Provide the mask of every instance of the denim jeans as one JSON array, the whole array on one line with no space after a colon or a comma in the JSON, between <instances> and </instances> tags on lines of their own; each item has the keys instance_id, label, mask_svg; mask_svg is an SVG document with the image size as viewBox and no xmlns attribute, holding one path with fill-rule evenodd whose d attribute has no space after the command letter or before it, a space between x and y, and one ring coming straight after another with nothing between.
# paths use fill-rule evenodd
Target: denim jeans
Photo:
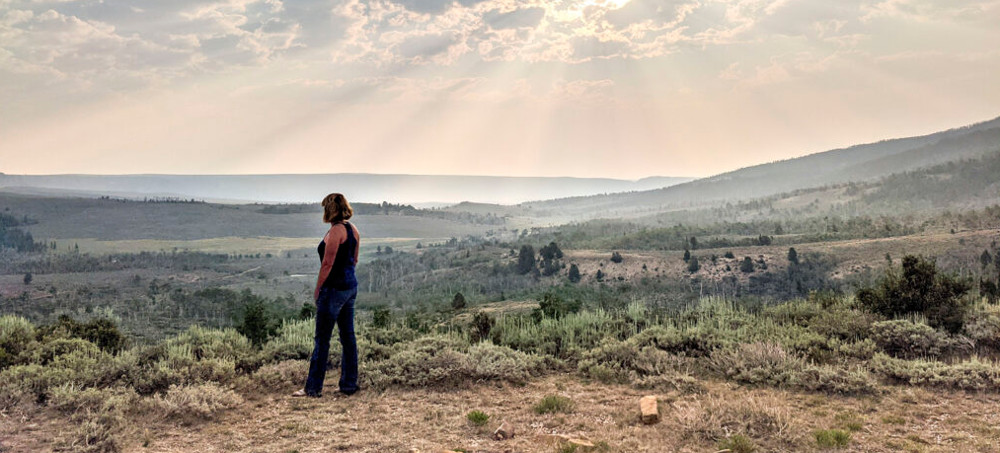
<instances>
[{"instance_id":1,"label":"denim jeans","mask_svg":"<svg viewBox=\"0 0 1000 453\"><path fill-rule=\"evenodd\" d=\"M330 343L333 326L337 324L342 350L339 388L342 393L350 394L358 391L358 356L354 325L355 300L357 295L357 287L342 291L325 287L320 290L319 296L316 302L317 306L314 348L311 358L308 377L305 388L306 393L311 396L320 396L322 393L329 354Z\"/></svg>"}]
</instances>

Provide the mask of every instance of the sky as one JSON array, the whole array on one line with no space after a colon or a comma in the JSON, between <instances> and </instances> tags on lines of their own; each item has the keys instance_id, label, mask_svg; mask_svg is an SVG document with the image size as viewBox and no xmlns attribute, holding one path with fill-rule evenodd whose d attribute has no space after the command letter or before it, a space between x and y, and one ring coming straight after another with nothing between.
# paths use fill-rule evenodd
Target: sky
<instances>
[{"instance_id":1,"label":"sky","mask_svg":"<svg viewBox=\"0 0 1000 453\"><path fill-rule=\"evenodd\" d=\"M1000 117L1000 0L224 0L0 0L0 172L11 174L89 173L94 174L163 173L177 174L376 173L607 177L633 179L651 176L706 176L742 167L882 139L923 134Z\"/></svg>"}]
</instances>

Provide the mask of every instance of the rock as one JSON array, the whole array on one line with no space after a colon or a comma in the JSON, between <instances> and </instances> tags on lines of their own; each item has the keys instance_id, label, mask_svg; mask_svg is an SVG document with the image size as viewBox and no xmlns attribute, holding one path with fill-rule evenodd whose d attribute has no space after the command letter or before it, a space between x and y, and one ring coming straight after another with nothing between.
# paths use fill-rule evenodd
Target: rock
<instances>
[{"instance_id":1,"label":"rock","mask_svg":"<svg viewBox=\"0 0 1000 453\"><path fill-rule=\"evenodd\" d=\"M657 403L657 397L650 395L641 398L640 401L641 419L644 424L656 424L660 419Z\"/></svg>"},{"instance_id":2,"label":"rock","mask_svg":"<svg viewBox=\"0 0 1000 453\"><path fill-rule=\"evenodd\" d=\"M510 424L504 420L499 427L495 430L493 435L494 439L499 440L512 439L515 435L515 431L514 427Z\"/></svg>"}]
</instances>

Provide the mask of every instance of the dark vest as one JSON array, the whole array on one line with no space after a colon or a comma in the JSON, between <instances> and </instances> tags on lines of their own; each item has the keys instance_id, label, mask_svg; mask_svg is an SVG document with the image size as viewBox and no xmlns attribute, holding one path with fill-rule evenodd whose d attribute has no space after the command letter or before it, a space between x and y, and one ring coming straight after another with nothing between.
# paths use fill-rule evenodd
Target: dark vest
<instances>
[{"instance_id":1,"label":"dark vest","mask_svg":"<svg viewBox=\"0 0 1000 453\"><path fill-rule=\"evenodd\" d=\"M345 227L347 235L345 242L339 245L335 259L329 275L322 286L338 290L347 290L357 287L357 281L355 275L355 257L354 253L357 248L357 240L353 232L353 227L347 221L342 225ZM317 249L321 263L325 255L326 243L321 240Z\"/></svg>"}]
</instances>

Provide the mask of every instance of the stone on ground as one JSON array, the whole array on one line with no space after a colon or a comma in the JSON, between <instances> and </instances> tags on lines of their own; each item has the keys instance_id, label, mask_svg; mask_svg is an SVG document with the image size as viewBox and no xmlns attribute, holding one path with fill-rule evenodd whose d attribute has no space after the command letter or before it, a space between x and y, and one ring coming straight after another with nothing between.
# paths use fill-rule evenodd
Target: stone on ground
<instances>
[{"instance_id":1,"label":"stone on ground","mask_svg":"<svg viewBox=\"0 0 1000 453\"><path fill-rule=\"evenodd\" d=\"M644 424L654 424L660 420L657 404L657 397L650 395L641 398L640 401L641 419Z\"/></svg>"},{"instance_id":2,"label":"stone on ground","mask_svg":"<svg viewBox=\"0 0 1000 453\"><path fill-rule=\"evenodd\" d=\"M515 431L514 427L510 424L504 420L499 427L495 430L493 435L494 439L499 440L512 439L515 435Z\"/></svg>"}]
</instances>

